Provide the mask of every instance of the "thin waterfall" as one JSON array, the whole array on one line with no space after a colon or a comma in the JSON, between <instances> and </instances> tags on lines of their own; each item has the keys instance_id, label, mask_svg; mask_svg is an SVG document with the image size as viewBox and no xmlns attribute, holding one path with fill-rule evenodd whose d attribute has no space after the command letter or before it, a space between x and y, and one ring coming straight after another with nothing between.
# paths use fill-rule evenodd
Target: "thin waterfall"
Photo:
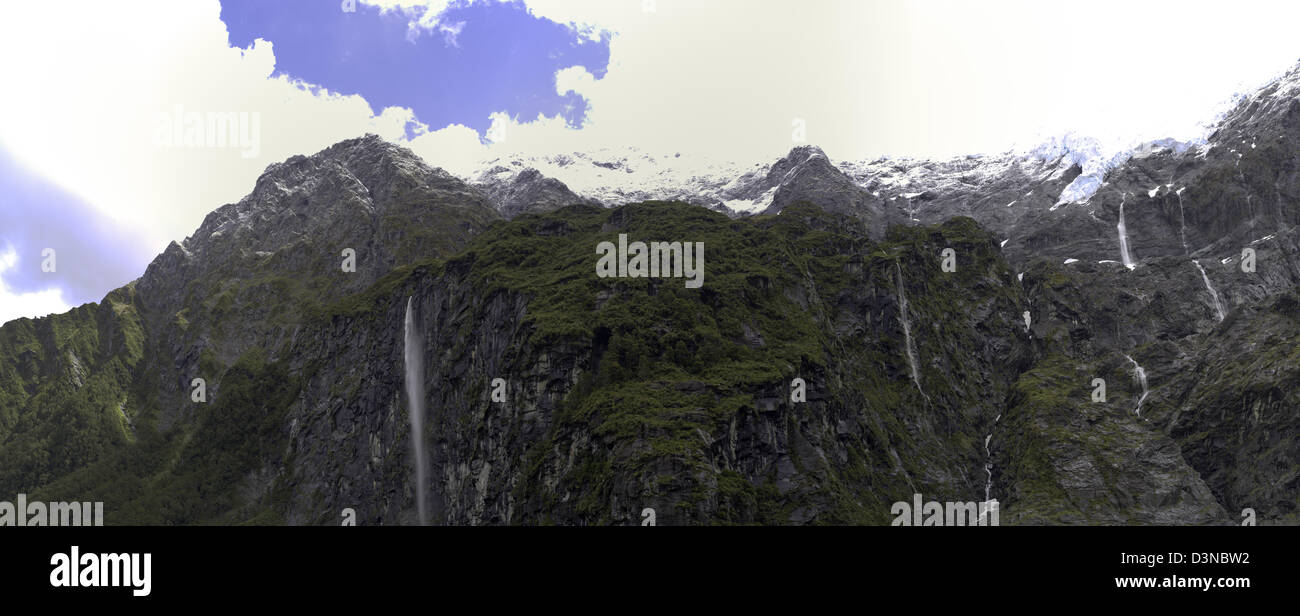
<instances>
[{"instance_id":1,"label":"thin waterfall","mask_svg":"<svg viewBox=\"0 0 1300 616\"><path fill-rule=\"evenodd\" d=\"M989 449L989 445L992 435L991 433L985 436L984 447L986 451L986 461L985 468L987 475L984 500L987 502L989 500L991 491L992 477L991 471L993 466L991 460L991 453Z\"/></svg>"},{"instance_id":2,"label":"thin waterfall","mask_svg":"<svg viewBox=\"0 0 1300 616\"><path fill-rule=\"evenodd\" d=\"M1119 217L1117 227L1121 251L1121 256L1123 265L1130 270L1135 269L1135 266L1130 255L1126 227L1124 209L1127 193L1124 193L1119 208Z\"/></svg>"},{"instance_id":3,"label":"thin waterfall","mask_svg":"<svg viewBox=\"0 0 1300 616\"><path fill-rule=\"evenodd\" d=\"M986 453L985 471L987 476L986 481L984 502L986 506L980 513L980 521L983 522L989 512L997 506L991 502L992 471L993 467L991 453L989 446L992 435L992 431L985 437L984 446ZM998 414L993 423L995 428L1002 414Z\"/></svg>"},{"instance_id":4,"label":"thin waterfall","mask_svg":"<svg viewBox=\"0 0 1300 616\"><path fill-rule=\"evenodd\" d=\"M917 356L911 333L910 321L908 315L909 310L904 288L900 264L896 260L896 284L900 314L900 320L904 331L906 352L912 378L918 390L928 402L930 398L925 393L919 380Z\"/></svg>"},{"instance_id":5,"label":"thin waterfall","mask_svg":"<svg viewBox=\"0 0 1300 616\"><path fill-rule=\"evenodd\" d=\"M420 526L426 526L429 522L427 507L426 486L427 482L426 473L424 433L423 427L424 405L424 388L422 363L423 355L422 342L414 319L413 297L409 297L405 317L405 382L408 400L408 408L411 428L410 437L413 446L415 462L415 473L418 519Z\"/></svg>"},{"instance_id":6,"label":"thin waterfall","mask_svg":"<svg viewBox=\"0 0 1300 616\"><path fill-rule=\"evenodd\" d=\"M1217 315L1218 321L1221 322L1225 319L1225 313L1218 294L1208 278L1207 273L1197 260L1191 260L1199 271L1203 279L1204 283L1212 298Z\"/></svg>"},{"instance_id":7,"label":"thin waterfall","mask_svg":"<svg viewBox=\"0 0 1300 616\"><path fill-rule=\"evenodd\" d=\"M1243 172L1240 169L1240 163L1243 155L1238 153L1238 159L1236 165L1237 171L1244 190L1246 191L1245 200L1246 198L1246 208L1250 217L1248 221L1252 230L1255 226L1255 215L1252 202L1253 195L1248 184Z\"/></svg>"},{"instance_id":8,"label":"thin waterfall","mask_svg":"<svg viewBox=\"0 0 1300 616\"><path fill-rule=\"evenodd\" d=\"M1181 195L1186 188L1181 186L1176 192L1180 208L1180 234L1181 242L1185 255L1189 254L1189 251L1186 238L1186 230L1184 204Z\"/></svg>"},{"instance_id":9,"label":"thin waterfall","mask_svg":"<svg viewBox=\"0 0 1300 616\"><path fill-rule=\"evenodd\" d=\"M1140 417L1140 413L1142 405L1147 397L1149 392L1148 385L1147 376L1144 369L1130 356L1126 354L1125 356L1133 365L1134 373L1142 388L1142 393L1140 397L1134 413Z\"/></svg>"}]
</instances>

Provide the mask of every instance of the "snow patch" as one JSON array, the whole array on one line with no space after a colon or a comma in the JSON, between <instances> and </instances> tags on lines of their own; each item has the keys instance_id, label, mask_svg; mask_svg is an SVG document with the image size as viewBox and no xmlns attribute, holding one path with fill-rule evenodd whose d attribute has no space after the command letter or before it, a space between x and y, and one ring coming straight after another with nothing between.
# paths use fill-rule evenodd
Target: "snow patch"
<instances>
[{"instance_id":1,"label":"snow patch","mask_svg":"<svg viewBox=\"0 0 1300 616\"><path fill-rule=\"evenodd\" d=\"M735 212L755 214L763 211L770 207L774 199L774 197L779 187L774 186L761 195L753 199L733 199L723 201L723 205Z\"/></svg>"}]
</instances>

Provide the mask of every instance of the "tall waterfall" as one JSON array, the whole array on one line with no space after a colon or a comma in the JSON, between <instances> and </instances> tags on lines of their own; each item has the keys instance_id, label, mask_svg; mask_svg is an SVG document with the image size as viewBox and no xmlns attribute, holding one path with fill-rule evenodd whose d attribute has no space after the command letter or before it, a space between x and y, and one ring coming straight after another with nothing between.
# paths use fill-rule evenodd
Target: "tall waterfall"
<instances>
[{"instance_id":1,"label":"tall waterfall","mask_svg":"<svg viewBox=\"0 0 1300 616\"><path fill-rule=\"evenodd\" d=\"M427 510L425 449L423 423L424 410L423 355L422 343L415 321L413 306L413 298L408 298L405 319L405 379L411 428L410 437L414 449L417 504L419 523L422 527L429 524L429 519Z\"/></svg>"},{"instance_id":2,"label":"tall waterfall","mask_svg":"<svg viewBox=\"0 0 1300 616\"><path fill-rule=\"evenodd\" d=\"M1122 196L1121 203L1119 209L1119 215L1117 227L1121 251L1121 257L1124 266L1131 270L1136 268L1130 255L1127 236L1124 209L1127 193Z\"/></svg>"},{"instance_id":3,"label":"tall waterfall","mask_svg":"<svg viewBox=\"0 0 1300 616\"><path fill-rule=\"evenodd\" d=\"M929 397L924 391L919 380L919 374L917 356L911 333L910 321L908 315L909 310L904 288L900 264L896 260L896 286L900 311L900 321L902 325L905 337L906 353L911 372L912 379L921 395L929 402Z\"/></svg>"},{"instance_id":4,"label":"tall waterfall","mask_svg":"<svg viewBox=\"0 0 1300 616\"><path fill-rule=\"evenodd\" d=\"M1126 354L1125 356L1133 365L1135 375L1139 382L1142 388L1142 393L1140 397L1135 410L1135 414L1140 416L1141 407L1147 397L1149 392L1148 385L1147 376L1144 369L1130 356Z\"/></svg>"},{"instance_id":5,"label":"tall waterfall","mask_svg":"<svg viewBox=\"0 0 1300 616\"><path fill-rule=\"evenodd\" d=\"M1212 298L1219 322L1222 322L1225 318L1225 314L1218 294L1211 283L1204 268L1200 265L1198 261L1194 260L1192 262L1200 272L1207 290L1210 292Z\"/></svg>"}]
</instances>

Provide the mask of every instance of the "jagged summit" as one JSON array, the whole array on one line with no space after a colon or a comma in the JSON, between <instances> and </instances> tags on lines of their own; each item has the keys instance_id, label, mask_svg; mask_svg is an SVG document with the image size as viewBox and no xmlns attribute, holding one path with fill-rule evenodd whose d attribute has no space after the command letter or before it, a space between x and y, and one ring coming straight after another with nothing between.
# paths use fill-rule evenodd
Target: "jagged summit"
<instances>
[{"instance_id":1,"label":"jagged summit","mask_svg":"<svg viewBox=\"0 0 1300 616\"><path fill-rule=\"evenodd\" d=\"M441 169L432 167L409 149L372 134L340 142L309 156L297 155L267 167L250 193L238 202L220 207L208 215L197 231L183 242L184 249L193 253L203 253L218 239L237 237L248 242L248 249L256 251L274 251L303 236L328 237L357 226L373 229L381 225L384 218L425 202L433 204L455 202L458 208L469 207L490 210L485 200L470 186Z\"/></svg>"},{"instance_id":2,"label":"jagged summit","mask_svg":"<svg viewBox=\"0 0 1300 616\"><path fill-rule=\"evenodd\" d=\"M901 222L897 209L888 207L884 201L856 184L851 178L833 164L821 149L814 146L801 146L792 149L788 155L770 167L760 186L772 195L770 204L762 212L766 214L775 214L792 204L801 201L814 203L829 211L862 217L867 220L879 236L888 224Z\"/></svg>"},{"instance_id":3,"label":"jagged summit","mask_svg":"<svg viewBox=\"0 0 1300 616\"><path fill-rule=\"evenodd\" d=\"M546 155L514 155L490 159L484 162L480 171L465 178L495 194L498 185L515 183L514 176L530 169L558 181L585 200L609 207L648 200L677 200L729 213L761 211L767 205L736 201L731 203L738 182L760 167L744 168L734 163L677 153L651 154L633 147L620 150L611 149Z\"/></svg>"},{"instance_id":4,"label":"jagged summit","mask_svg":"<svg viewBox=\"0 0 1300 616\"><path fill-rule=\"evenodd\" d=\"M544 212L579 203L596 204L593 200L582 197L573 192L561 181L547 177L533 167L516 170L499 165L483 172L475 179L474 184L503 217L512 218L520 214Z\"/></svg>"},{"instance_id":5,"label":"jagged summit","mask_svg":"<svg viewBox=\"0 0 1300 616\"><path fill-rule=\"evenodd\" d=\"M440 169L433 168L408 149L369 135L337 143L310 156L296 156L268 166L248 195L209 214L194 234L179 243L174 242L150 264L136 286L151 329L173 344L196 344L226 358L234 358L250 347L266 347L283 335L277 323L302 319L312 304L332 301L367 288L397 265L455 253L499 216L480 191ZM238 336L228 332L234 316L250 322ZM170 369L189 369L198 359L196 350ZM211 296L211 300L194 305L195 294ZM203 340L220 335L222 343L214 345ZM178 306L190 306L178 314Z\"/></svg>"}]
</instances>

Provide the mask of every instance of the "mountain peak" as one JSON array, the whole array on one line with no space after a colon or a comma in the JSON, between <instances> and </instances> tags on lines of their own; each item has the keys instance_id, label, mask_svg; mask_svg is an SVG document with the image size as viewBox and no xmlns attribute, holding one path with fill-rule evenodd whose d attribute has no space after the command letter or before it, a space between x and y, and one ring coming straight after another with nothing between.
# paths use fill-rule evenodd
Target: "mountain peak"
<instances>
[{"instance_id":1,"label":"mountain peak","mask_svg":"<svg viewBox=\"0 0 1300 616\"><path fill-rule=\"evenodd\" d=\"M785 158L807 161L819 156L822 158L827 158L826 154L820 147L810 144L793 147L789 152Z\"/></svg>"},{"instance_id":2,"label":"mountain peak","mask_svg":"<svg viewBox=\"0 0 1300 616\"><path fill-rule=\"evenodd\" d=\"M277 275L314 277L339 283L343 289L356 290L374 281L400 260L445 255L463 246L471 236L498 217L478 190L442 170L431 167L412 151L372 134L339 142L309 156L297 155L268 166L247 196L235 203L224 205L211 212L193 234L155 259L144 275L144 295L172 295L175 289L162 289L182 281L222 272L246 278L269 267ZM356 256L356 276L334 279L322 277L331 270L337 271L343 250L351 249Z\"/></svg>"},{"instance_id":3,"label":"mountain peak","mask_svg":"<svg viewBox=\"0 0 1300 616\"><path fill-rule=\"evenodd\" d=\"M537 213L554 210L564 206L582 203L594 204L592 200L584 198L570 190L564 182L547 176L534 167L529 166L517 171L502 165L496 165L480 174L474 184L485 196L490 204L503 216L509 219L524 213Z\"/></svg>"}]
</instances>

